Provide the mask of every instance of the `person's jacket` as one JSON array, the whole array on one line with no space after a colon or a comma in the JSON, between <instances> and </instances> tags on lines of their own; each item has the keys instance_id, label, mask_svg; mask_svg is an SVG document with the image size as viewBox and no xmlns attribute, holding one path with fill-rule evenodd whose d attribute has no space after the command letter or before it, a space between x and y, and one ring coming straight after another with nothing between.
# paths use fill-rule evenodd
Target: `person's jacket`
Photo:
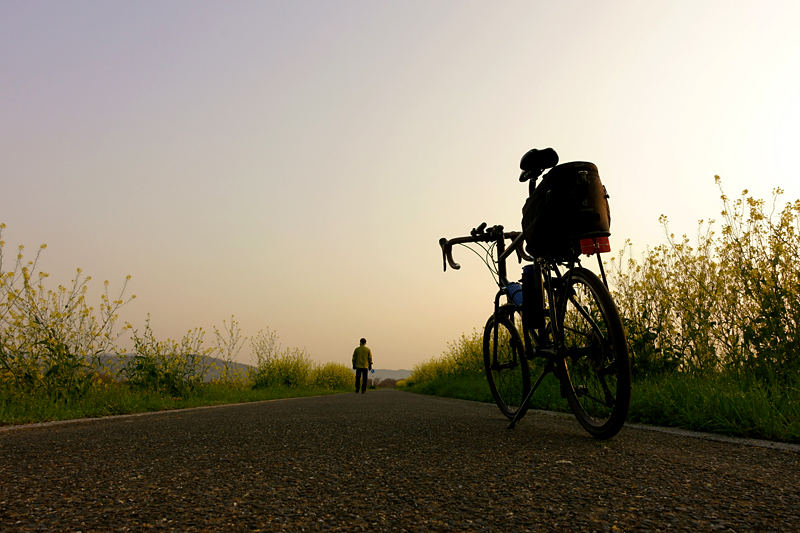
<instances>
[{"instance_id":1,"label":"person's jacket","mask_svg":"<svg viewBox=\"0 0 800 533\"><path fill-rule=\"evenodd\" d=\"M361 345L355 349L352 360L354 368L360 368L364 369L371 368L372 364L372 357L371 350L365 345Z\"/></svg>"}]
</instances>

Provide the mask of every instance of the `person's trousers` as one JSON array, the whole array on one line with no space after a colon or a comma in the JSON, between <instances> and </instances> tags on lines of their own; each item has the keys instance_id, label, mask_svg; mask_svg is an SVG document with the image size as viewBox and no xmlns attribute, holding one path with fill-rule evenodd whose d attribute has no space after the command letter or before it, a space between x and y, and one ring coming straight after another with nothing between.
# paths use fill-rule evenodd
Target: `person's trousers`
<instances>
[{"instance_id":1,"label":"person's trousers","mask_svg":"<svg viewBox=\"0 0 800 533\"><path fill-rule=\"evenodd\" d=\"M355 384L356 392L360 392L358 391L361 390L361 392L365 392L367 388L367 381L368 369L362 368L357 368L355 376Z\"/></svg>"}]
</instances>

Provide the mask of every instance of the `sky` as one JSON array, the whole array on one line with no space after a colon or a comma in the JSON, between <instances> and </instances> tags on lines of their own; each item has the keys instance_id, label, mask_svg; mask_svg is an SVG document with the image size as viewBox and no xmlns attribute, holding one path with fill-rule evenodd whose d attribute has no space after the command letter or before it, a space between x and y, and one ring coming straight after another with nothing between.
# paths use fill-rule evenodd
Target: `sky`
<instances>
[{"instance_id":1,"label":"sky","mask_svg":"<svg viewBox=\"0 0 800 533\"><path fill-rule=\"evenodd\" d=\"M245 336L275 330L283 346L305 348L315 361L348 363L360 337L367 337L377 368L408 369L443 353L448 343L485 325L497 289L486 267L466 250L455 254L463 269L443 273L438 238L463 236L483 221L517 231L528 187L518 181L520 157L531 148L554 147L562 161L593 161L610 194L613 250L632 240L635 255L666 241L658 217L667 214L673 232L695 234L698 219L721 218L716 173L730 197L745 189L765 199L776 186L785 189L784 201L800 198L795 156L800 140L800 1L472 1L468 0L338 1L2 1L0 7L0 211L7 253L23 243L30 258L41 243L48 244L39 262L52 286L69 281L78 267L91 276L90 298L97 298L105 278L115 292L130 274L129 294L138 295L119 315L141 331L148 313L156 338L180 338L188 329L221 327L233 314ZM251 362L247 345L237 359Z\"/></svg>"}]
</instances>

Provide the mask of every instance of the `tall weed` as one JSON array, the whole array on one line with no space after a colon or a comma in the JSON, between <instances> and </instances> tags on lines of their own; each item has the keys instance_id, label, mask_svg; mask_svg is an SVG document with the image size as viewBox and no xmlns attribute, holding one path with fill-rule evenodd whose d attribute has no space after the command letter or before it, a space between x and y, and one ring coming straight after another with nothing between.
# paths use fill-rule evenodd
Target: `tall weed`
<instances>
[{"instance_id":1,"label":"tall weed","mask_svg":"<svg viewBox=\"0 0 800 533\"><path fill-rule=\"evenodd\" d=\"M747 190L733 203L726 196L717 177L721 192L723 225L720 237L713 230L714 221L700 222L694 247L686 235L679 238L670 232L666 215L660 218L668 242L646 252L639 261L624 257L630 248L629 242L611 269L614 296L624 321L632 357L634 375L643 376L676 371L753 373L764 378L788 379L800 370L800 359L795 355L800 342L800 248L800 200L778 207L781 190L775 189L771 207L767 209L765 202L749 196Z\"/></svg>"},{"instance_id":2,"label":"tall weed","mask_svg":"<svg viewBox=\"0 0 800 533\"><path fill-rule=\"evenodd\" d=\"M109 294L109 282L105 281L98 311L86 301L87 284L92 277L82 275L80 268L68 287L60 285L54 290L47 289L44 283L49 274L37 270L38 260L46 245L41 245L34 259L26 262L24 258L24 246L19 246L13 268L5 270L4 242L1 237L6 224L0 224L0 385L13 385L25 391L49 394L57 399L70 400L85 393L91 382L92 375L102 372L102 356L115 348L116 341L128 327L116 332L117 310L136 296L125 299L124 295L130 275L126 280L118 296L113 299Z\"/></svg>"},{"instance_id":3,"label":"tall weed","mask_svg":"<svg viewBox=\"0 0 800 533\"><path fill-rule=\"evenodd\" d=\"M222 362L219 374L219 380L223 382L242 385L246 382L246 377L244 371L235 363L235 359L241 350L247 338L242 338L238 323L232 314L230 328L223 320L224 335L214 326L215 338L215 348L214 352L219 360Z\"/></svg>"}]
</instances>

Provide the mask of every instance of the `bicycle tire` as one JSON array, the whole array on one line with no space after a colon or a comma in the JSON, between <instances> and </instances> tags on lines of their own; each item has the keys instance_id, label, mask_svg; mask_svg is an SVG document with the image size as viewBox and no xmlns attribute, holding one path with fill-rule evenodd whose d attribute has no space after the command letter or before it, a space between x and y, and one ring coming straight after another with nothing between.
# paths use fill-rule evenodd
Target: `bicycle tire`
<instances>
[{"instance_id":1,"label":"bicycle tire","mask_svg":"<svg viewBox=\"0 0 800 533\"><path fill-rule=\"evenodd\" d=\"M521 409L519 418L523 417L529 405L521 405L531 388L528 360L525 356L524 345L516 328L514 309L506 311L501 308L496 322L494 314L489 318L485 327L483 339L483 352L486 377L495 402L500 410L506 418L513 419ZM494 361L494 342L495 324L499 324L498 335L498 348L497 361Z\"/></svg>"},{"instance_id":2,"label":"bicycle tire","mask_svg":"<svg viewBox=\"0 0 800 533\"><path fill-rule=\"evenodd\" d=\"M568 287L562 287L558 301L559 329L563 334L565 357L559 361L559 375L569 405L577 419L587 432L599 439L608 439L617 434L624 424L629 410L631 391L631 372L629 355L623 327L617 308L607 288L593 272L581 267L572 269Z\"/></svg>"}]
</instances>

